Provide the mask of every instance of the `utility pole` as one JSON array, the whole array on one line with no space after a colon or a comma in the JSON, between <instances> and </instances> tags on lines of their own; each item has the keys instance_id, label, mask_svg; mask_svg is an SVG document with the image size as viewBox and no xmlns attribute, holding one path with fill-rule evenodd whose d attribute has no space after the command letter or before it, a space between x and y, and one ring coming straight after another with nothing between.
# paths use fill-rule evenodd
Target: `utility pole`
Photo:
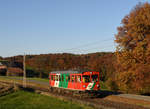
<instances>
[{"instance_id":1,"label":"utility pole","mask_svg":"<svg viewBox=\"0 0 150 109\"><path fill-rule=\"evenodd\" d=\"M23 87L27 88L26 87L26 64L25 63L26 55L24 53L23 60Z\"/></svg>"}]
</instances>

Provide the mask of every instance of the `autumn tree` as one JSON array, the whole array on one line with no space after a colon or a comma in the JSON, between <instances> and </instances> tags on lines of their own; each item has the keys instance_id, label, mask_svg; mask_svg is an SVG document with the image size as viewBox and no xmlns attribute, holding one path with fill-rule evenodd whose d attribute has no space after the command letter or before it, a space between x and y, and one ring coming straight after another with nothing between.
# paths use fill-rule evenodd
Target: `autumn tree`
<instances>
[{"instance_id":1,"label":"autumn tree","mask_svg":"<svg viewBox=\"0 0 150 109\"><path fill-rule=\"evenodd\" d=\"M114 71L115 70L113 64L117 62L114 61L116 60L114 54L115 53L107 52L97 52L99 53L81 54L80 55L76 54L65 53L49 54L31 55L26 55L26 68L27 76L30 77L37 77L48 78L48 76L49 72L59 70L84 70L95 71L99 71L100 73L100 77L102 81L106 81ZM22 56L17 56L13 57L14 58L10 57L4 59L7 60L11 63L13 62L15 66L22 68L21 64L19 64L23 62L22 58L23 60ZM11 67L13 67L12 65Z\"/></svg>"},{"instance_id":2,"label":"autumn tree","mask_svg":"<svg viewBox=\"0 0 150 109\"><path fill-rule=\"evenodd\" d=\"M144 93L150 93L150 67L150 5L147 1L146 3L140 3L137 5L135 7L129 14L124 17L122 21L122 25L119 27L118 28L118 32L115 36L116 38L115 42L118 44L116 53L118 66L117 64L117 70L118 74L116 76L116 80L120 88L120 89L130 91L128 90Z\"/></svg>"}]
</instances>

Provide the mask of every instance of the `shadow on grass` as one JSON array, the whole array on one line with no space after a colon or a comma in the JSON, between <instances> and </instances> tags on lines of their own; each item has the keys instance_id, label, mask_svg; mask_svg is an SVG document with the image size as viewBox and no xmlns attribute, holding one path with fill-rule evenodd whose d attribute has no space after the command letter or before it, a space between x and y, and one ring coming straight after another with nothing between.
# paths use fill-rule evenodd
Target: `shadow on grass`
<instances>
[{"instance_id":1,"label":"shadow on grass","mask_svg":"<svg viewBox=\"0 0 150 109\"><path fill-rule=\"evenodd\" d=\"M21 87L20 88L20 89L26 91L31 92L35 92L35 89L26 87L27 88Z\"/></svg>"}]
</instances>

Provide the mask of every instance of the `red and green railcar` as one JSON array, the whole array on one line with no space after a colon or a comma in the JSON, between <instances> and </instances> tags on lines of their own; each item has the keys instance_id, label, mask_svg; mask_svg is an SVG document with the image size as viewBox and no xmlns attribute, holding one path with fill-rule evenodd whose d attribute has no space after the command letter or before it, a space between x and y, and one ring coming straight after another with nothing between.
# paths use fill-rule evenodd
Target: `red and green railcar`
<instances>
[{"instance_id":1,"label":"red and green railcar","mask_svg":"<svg viewBox=\"0 0 150 109\"><path fill-rule=\"evenodd\" d=\"M86 90L91 90L95 91L100 89L99 80L99 72L89 71L53 71L55 72L50 72L49 77L49 83L51 87L63 88L73 90L85 91Z\"/></svg>"}]
</instances>

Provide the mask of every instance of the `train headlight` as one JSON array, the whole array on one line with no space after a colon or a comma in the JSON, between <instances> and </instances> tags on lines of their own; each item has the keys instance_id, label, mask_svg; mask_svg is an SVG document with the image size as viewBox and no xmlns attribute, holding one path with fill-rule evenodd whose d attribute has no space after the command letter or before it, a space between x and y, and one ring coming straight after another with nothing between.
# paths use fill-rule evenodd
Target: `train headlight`
<instances>
[{"instance_id":1,"label":"train headlight","mask_svg":"<svg viewBox=\"0 0 150 109\"><path fill-rule=\"evenodd\" d=\"M98 83L97 85L98 89L100 86Z\"/></svg>"},{"instance_id":2,"label":"train headlight","mask_svg":"<svg viewBox=\"0 0 150 109\"><path fill-rule=\"evenodd\" d=\"M84 88L87 86L83 85Z\"/></svg>"}]
</instances>

